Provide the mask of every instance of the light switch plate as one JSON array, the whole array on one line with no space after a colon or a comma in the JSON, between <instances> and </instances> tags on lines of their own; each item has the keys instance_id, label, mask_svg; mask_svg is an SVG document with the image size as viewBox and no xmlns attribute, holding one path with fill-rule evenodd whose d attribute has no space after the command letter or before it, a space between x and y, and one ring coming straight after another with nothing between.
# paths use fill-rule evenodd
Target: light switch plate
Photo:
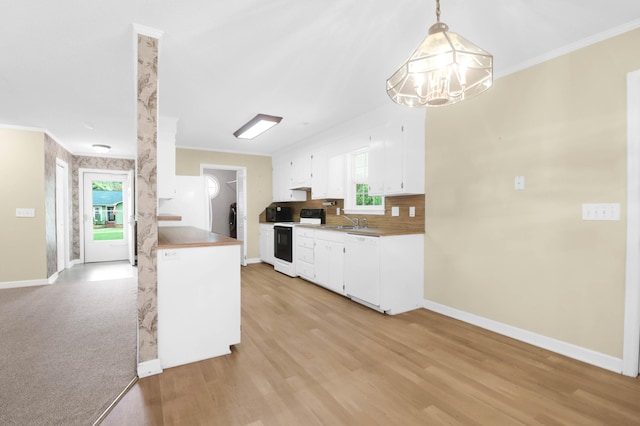
<instances>
[{"instance_id":1,"label":"light switch plate","mask_svg":"<svg viewBox=\"0 0 640 426\"><path fill-rule=\"evenodd\" d=\"M397 206L393 206L391 212L391 216L399 216L399 207Z\"/></svg>"},{"instance_id":2,"label":"light switch plate","mask_svg":"<svg viewBox=\"0 0 640 426\"><path fill-rule=\"evenodd\" d=\"M32 218L35 217L35 209L33 208L16 208L16 217Z\"/></svg>"},{"instance_id":3,"label":"light switch plate","mask_svg":"<svg viewBox=\"0 0 640 426\"><path fill-rule=\"evenodd\" d=\"M340 207L337 207L336 210L336 215L338 215L338 217L341 213Z\"/></svg>"},{"instance_id":4,"label":"light switch plate","mask_svg":"<svg viewBox=\"0 0 640 426\"><path fill-rule=\"evenodd\" d=\"M525 177L523 176L516 176L514 182L514 190L524 190L525 188Z\"/></svg>"}]
</instances>

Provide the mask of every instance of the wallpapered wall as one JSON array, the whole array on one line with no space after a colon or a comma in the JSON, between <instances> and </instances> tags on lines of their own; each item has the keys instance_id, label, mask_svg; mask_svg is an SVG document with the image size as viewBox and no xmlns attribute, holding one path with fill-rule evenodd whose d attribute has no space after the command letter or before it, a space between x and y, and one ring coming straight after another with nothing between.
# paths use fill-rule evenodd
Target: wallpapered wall
<instances>
[{"instance_id":1,"label":"wallpapered wall","mask_svg":"<svg viewBox=\"0 0 640 426\"><path fill-rule=\"evenodd\" d=\"M57 270L57 245L56 222L56 157L62 160L68 165L68 180L66 184L68 188L68 194L72 194L72 183L70 166L72 166L73 156L65 149L52 139L49 135L45 134L44 139L45 173L45 218L46 240L47 277L51 277ZM69 241L72 241L73 235L73 227L69 227L68 231L69 235ZM68 203L69 217L71 217L71 205Z\"/></svg>"},{"instance_id":2,"label":"wallpapered wall","mask_svg":"<svg viewBox=\"0 0 640 426\"><path fill-rule=\"evenodd\" d=\"M80 182L79 169L93 169L119 171L123 171L127 172L135 169L135 161L128 159L110 158L87 156L74 156L72 166L72 223L72 259L80 259L80 229L81 223L79 215L79 190Z\"/></svg>"},{"instance_id":3,"label":"wallpapered wall","mask_svg":"<svg viewBox=\"0 0 640 426\"><path fill-rule=\"evenodd\" d=\"M138 224L137 234L138 242L138 316L139 340L138 363L157 359L157 261L156 257L157 245L157 147L157 123L158 53L158 39L143 35L138 35L138 64L137 126L138 168L137 172Z\"/></svg>"}]
</instances>

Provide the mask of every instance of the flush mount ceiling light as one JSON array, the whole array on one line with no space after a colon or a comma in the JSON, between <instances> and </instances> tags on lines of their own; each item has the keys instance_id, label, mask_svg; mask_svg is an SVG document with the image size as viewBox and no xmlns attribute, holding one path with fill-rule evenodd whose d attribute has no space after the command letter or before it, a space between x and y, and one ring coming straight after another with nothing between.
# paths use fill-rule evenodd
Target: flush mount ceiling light
<instances>
[{"instance_id":1,"label":"flush mount ceiling light","mask_svg":"<svg viewBox=\"0 0 640 426\"><path fill-rule=\"evenodd\" d=\"M92 146L95 152L100 153L107 153L111 150L111 146L99 144L94 144Z\"/></svg>"},{"instance_id":2,"label":"flush mount ceiling light","mask_svg":"<svg viewBox=\"0 0 640 426\"><path fill-rule=\"evenodd\" d=\"M492 86L493 56L456 33L449 32L448 26L440 21L440 1L436 0L437 23L431 26L428 35L413 53L387 81L387 93L394 102L408 107L439 106L451 104L476 96Z\"/></svg>"},{"instance_id":3,"label":"flush mount ceiling light","mask_svg":"<svg viewBox=\"0 0 640 426\"><path fill-rule=\"evenodd\" d=\"M257 114L256 116L233 133L236 138L245 139L253 139L277 124L282 120L282 117L273 116L264 114Z\"/></svg>"}]
</instances>

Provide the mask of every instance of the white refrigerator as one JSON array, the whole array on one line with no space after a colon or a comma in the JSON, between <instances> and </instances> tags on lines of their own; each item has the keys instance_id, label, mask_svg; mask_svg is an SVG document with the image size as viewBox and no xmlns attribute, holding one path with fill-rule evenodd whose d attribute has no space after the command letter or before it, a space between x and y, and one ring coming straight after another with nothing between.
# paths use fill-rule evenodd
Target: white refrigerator
<instances>
[{"instance_id":1,"label":"white refrigerator","mask_svg":"<svg viewBox=\"0 0 640 426\"><path fill-rule=\"evenodd\" d=\"M191 226L202 229L210 230L210 205L204 176L176 176L175 180L176 190L174 198L170 199L160 199L158 209L159 215L167 214L172 215L177 215L182 217L182 221L159 221L159 226Z\"/></svg>"}]
</instances>

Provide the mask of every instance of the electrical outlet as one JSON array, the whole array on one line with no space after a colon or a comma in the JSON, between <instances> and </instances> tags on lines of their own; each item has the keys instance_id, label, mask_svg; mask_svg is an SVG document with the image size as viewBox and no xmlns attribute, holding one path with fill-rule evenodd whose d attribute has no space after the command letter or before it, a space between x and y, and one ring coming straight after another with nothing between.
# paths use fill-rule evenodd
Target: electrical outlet
<instances>
[{"instance_id":1,"label":"electrical outlet","mask_svg":"<svg viewBox=\"0 0 640 426\"><path fill-rule=\"evenodd\" d=\"M178 250L163 250L161 251L162 257L163 259L168 260L175 260L179 259L179 257Z\"/></svg>"},{"instance_id":2,"label":"electrical outlet","mask_svg":"<svg viewBox=\"0 0 640 426\"><path fill-rule=\"evenodd\" d=\"M415 217L416 213L415 206L410 206L409 209L409 217Z\"/></svg>"},{"instance_id":3,"label":"electrical outlet","mask_svg":"<svg viewBox=\"0 0 640 426\"><path fill-rule=\"evenodd\" d=\"M336 210L336 214L338 217L341 213L340 212L340 207L337 207Z\"/></svg>"},{"instance_id":4,"label":"electrical outlet","mask_svg":"<svg viewBox=\"0 0 640 426\"><path fill-rule=\"evenodd\" d=\"M399 207L397 206L393 206L391 210L391 216L399 216Z\"/></svg>"}]
</instances>

